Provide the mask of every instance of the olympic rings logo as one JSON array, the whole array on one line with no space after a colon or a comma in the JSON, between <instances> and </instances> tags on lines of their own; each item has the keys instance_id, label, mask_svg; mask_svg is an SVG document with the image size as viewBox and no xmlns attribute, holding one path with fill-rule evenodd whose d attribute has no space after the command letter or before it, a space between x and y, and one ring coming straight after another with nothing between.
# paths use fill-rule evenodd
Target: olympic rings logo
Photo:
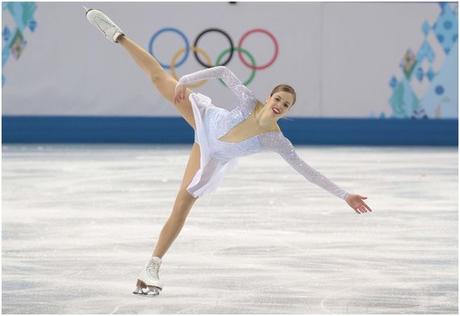
<instances>
[{"instance_id":1,"label":"olympic rings logo","mask_svg":"<svg viewBox=\"0 0 460 316\"><path fill-rule=\"evenodd\" d=\"M159 29L151 38L148 47L150 54L156 58L153 52L153 46L156 39L164 33L171 32L177 34L185 42L185 47L180 48L173 56L169 65L159 62L163 68L170 70L174 78L178 80L176 69L185 63L192 51L197 62L201 65L206 68L217 66L225 66L231 61L236 51L239 58L242 63L252 71L248 79L243 84L247 85L253 81L256 71L265 69L272 65L278 57L279 47L277 40L272 33L264 29L258 28L252 29L244 33L238 42L238 46L236 48L233 41L228 33L218 28L208 28L202 31L195 39L191 47L187 37L183 32L176 28L170 27ZM260 33L268 36L274 45L274 53L269 61L261 65L257 65L254 57L250 52L243 48L244 42L250 35ZM198 46L200 40L207 34L212 32L220 34L226 38L229 47L223 50L217 57L215 63L213 63L210 56L203 49ZM206 79L190 86L194 88L198 87L206 83ZM249 61L247 61L243 55L245 55ZM204 60L201 59L200 54Z\"/></svg>"}]
</instances>

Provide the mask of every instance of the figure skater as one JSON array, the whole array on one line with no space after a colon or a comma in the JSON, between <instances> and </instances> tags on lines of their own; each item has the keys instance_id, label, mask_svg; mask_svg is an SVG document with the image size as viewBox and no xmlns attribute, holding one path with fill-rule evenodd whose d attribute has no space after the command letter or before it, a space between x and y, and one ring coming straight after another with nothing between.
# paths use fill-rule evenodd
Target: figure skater
<instances>
[{"instance_id":1,"label":"figure skater","mask_svg":"<svg viewBox=\"0 0 460 316\"><path fill-rule=\"evenodd\" d=\"M156 59L126 35L109 17L99 10L85 8L87 20L102 32L109 41L120 44L146 74L158 90L177 110L194 130L194 141L180 188L171 213L161 232L151 258L138 277L134 294L151 295L158 295L163 286L159 279L159 269L162 258L180 232L193 205L199 197L212 192L217 188L226 173L234 168L238 157L265 151L276 152L308 180L347 202L349 206L359 214L373 210L362 200L368 198L357 194L351 194L336 185L306 163L299 157L290 141L285 137L277 124L278 120L287 114L296 101L296 94L293 88L285 84L277 85L267 97L264 103L259 102L255 96L228 68L221 66L205 69L182 77L177 81L165 71ZM201 80L221 78L240 100L231 112L215 106L210 98L187 88L188 84Z\"/></svg>"}]
</instances>

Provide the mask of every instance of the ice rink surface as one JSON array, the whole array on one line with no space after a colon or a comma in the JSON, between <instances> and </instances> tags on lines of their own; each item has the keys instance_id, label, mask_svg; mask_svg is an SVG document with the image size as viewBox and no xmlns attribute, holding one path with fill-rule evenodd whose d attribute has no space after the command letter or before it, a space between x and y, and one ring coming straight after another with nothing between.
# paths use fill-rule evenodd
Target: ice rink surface
<instances>
[{"instance_id":1,"label":"ice rink surface","mask_svg":"<svg viewBox=\"0 0 460 316\"><path fill-rule=\"evenodd\" d=\"M229 174L216 192L201 198L196 202L181 232L163 259L160 276L165 288L158 297L133 296L137 275L150 256L161 229L168 217L181 182L191 145L4 145L2 172L2 313L96 314L103 313L135 314L178 313L222 314L283 313L291 314L366 313L458 313L458 148L402 147L295 146L305 161L347 191L367 196L366 202L375 212L358 214L342 200L306 180L298 174L276 153L262 153L240 158L238 170Z\"/></svg>"}]
</instances>

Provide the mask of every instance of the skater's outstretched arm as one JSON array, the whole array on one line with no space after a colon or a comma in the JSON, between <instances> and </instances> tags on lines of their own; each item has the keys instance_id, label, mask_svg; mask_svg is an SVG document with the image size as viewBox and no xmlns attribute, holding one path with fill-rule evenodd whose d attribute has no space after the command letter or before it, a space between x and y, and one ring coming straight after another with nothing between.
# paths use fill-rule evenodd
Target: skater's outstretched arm
<instances>
[{"instance_id":1,"label":"skater's outstretched arm","mask_svg":"<svg viewBox=\"0 0 460 316\"><path fill-rule=\"evenodd\" d=\"M303 175L306 179L315 184L321 187L329 192L334 195L340 198L345 200L348 194L346 191L339 187L319 172L307 164L297 153L293 145L287 138L283 136L280 141L278 146L276 148L276 152L287 162L299 173Z\"/></svg>"},{"instance_id":2,"label":"skater's outstretched arm","mask_svg":"<svg viewBox=\"0 0 460 316\"><path fill-rule=\"evenodd\" d=\"M218 79L218 78L222 79L225 83L233 92L237 93L239 92L238 88L241 86L244 86L240 80L231 70L224 66L217 66L197 71L193 73L182 76L177 83L184 85L188 84L202 80L213 79Z\"/></svg>"},{"instance_id":3,"label":"skater's outstretched arm","mask_svg":"<svg viewBox=\"0 0 460 316\"><path fill-rule=\"evenodd\" d=\"M349 193L331 181L326 177L306 163L297 153L292 143L282 133L278 133L263 139L262 142L263 146L270 150L275 151L299 173L311 182L321 187L332 194L346 201L348 205L354 209L359 214L362 212L372 211L370 207L362 200L368 198L357 194L353 194Z\"/></svg>"}]
</instances>

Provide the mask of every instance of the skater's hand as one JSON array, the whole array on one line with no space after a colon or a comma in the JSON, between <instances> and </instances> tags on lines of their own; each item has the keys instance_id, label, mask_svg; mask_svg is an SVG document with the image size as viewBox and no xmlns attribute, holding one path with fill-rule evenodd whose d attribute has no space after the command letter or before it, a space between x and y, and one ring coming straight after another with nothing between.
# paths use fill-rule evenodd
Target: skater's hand
<instances>
[{"instance_id":1,"label":"skater's hand","mask_svg":"<svg viewBox=\"0 0 460 316\"><path fill-rule=\"evenodd\" d=\"M174 98L174 102L177 104L181 102L185 99L186 89L186 87L185 86L181 84L177 84L175 88Z\"/></svg>"},{"instance_id":2,"label":"skater's hand","mask_svg":"<svg viewBox=\"0 0 460 316\"><path fill-rule=\"evenodd\" d=\"M360 214L368 211L372 212L371 208L361 199L366 199L368 198L357 194L349 194L346 199L346 202L354 209L356 213Z\"/></svg>"}]
</instances>

